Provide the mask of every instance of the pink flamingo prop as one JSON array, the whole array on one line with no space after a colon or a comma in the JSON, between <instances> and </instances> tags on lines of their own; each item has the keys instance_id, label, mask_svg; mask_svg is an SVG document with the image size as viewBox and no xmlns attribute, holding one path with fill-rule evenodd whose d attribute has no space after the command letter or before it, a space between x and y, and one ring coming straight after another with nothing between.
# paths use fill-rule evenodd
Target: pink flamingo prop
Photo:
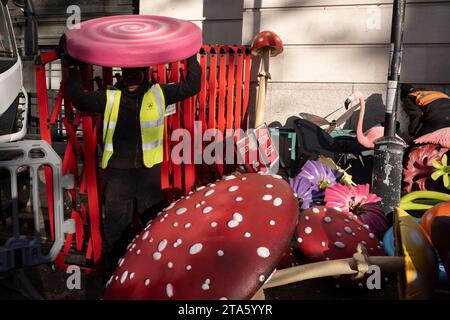
<instances>
[{"instance_id":1,"label":"pink flamingo prop","mask_svg":"<svg viewBox=\"0 0 450 320\"><path fill-rule=\"evenodd\" d=\"M363 146L370 149L374 149L374 141L380 138L384 135L384 126L378 125L369 129L363 133L363 123L365 111L365 101L363 96L361 92L356 91L346 100L350 102L355 100L359 100L360 104L360 112L357 125L356 133L358 142ZM398 135L397 138L401 138Z\"/></svg>"},{"instance_id":2,"label":"pink flamingo prop","mask_svg":"<svg viewBox=\"0 0 450 320\"><path fill-rule=\"evenodd\" d=\"M447 127L440 129L428 134L422 136L415 140L415 143L419 144L424 143L428 143L441 145L441 146L446 148L450 148L450 127Z\"/></svg>"}]
</instances>

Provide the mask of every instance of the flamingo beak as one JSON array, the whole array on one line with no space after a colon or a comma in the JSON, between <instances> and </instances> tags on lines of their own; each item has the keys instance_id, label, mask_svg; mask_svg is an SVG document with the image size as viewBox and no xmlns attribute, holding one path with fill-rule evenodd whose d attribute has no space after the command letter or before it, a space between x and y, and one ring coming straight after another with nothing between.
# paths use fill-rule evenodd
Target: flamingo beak
<instances>
[{"instance_id":1,"label":"flamingo beak","mask_svg":"<svg viewBox=\"0 0 450 320\"><path fill-rule=\"evenodd\" d=\"M349 107L352 104L355 99L354 95L349 96L346 100L345 99L344 105L346 109L347 111Z\"/></svg>"}]
</instances>

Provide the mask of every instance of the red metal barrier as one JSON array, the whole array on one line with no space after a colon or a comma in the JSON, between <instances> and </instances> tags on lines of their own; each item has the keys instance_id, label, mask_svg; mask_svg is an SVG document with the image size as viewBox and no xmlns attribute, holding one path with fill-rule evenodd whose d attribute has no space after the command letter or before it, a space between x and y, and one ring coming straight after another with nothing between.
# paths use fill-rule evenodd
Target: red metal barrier
<instances>
[{"instance_id":1,"label":"red metal barrier","mask_svg":"<svg viewBox=\"0 0 450 320\"><path fill-rule=\"evenodd\" d=\"M175 143L170 138L173 131L180 128L186 129L194 138L194 129L201 135L208 129L218 129L225 133L224 129L246 129L248 122L248 107L250 84L251 55L249 49L243 46L202 46L199 58L202 69L201 81L203 87L198 95L177 104L177 113L165 118L164 153L161 181L166 200L170 202L200 186L212 181L235 169L234 165L216 165L194 164L194 152L202 152L204 143L194 147L195 140L191 138L191 162L175 165L171 158L171 152ZM49 111L46 79L45 64L57 60L56 52L42 54L35 67L40 121L41 137L51 144L51 126L55 125L64 100L63 124L66 130L67 145L63 160L63 174L73 174L75 189L68 190L71 200L71 216L76 222L76 234L67 236L64 249L59 256L55 264L59 268L66 268L65 256L75 253L84 255L87 261L82 267L88 272L101 267L101 194L102 176L98 164L98 148L101 144L102 118L98 116L82 114L74 109L67 94L64 79L62 83L50 118ZM177 62L166 65L151 67L151 79L155 82L163 83L181 81L186 75L186 62ZM84 66L81 71L85 90L93 90L94 81L101 90L113 83L112 68L103 68L103 79L92 77L92 66ZM48 203L52 204L51 176L46 172ZM81 142L76 133L81 124L82 136ZM199 121L201 126L194 128L195 121ZM51 218L53 209L49 204L49 212ZM53 235L53 221L50 220L51 230ZM63 70L63 75L67 74L67 70Z\"/></svg>"}]
</instances>

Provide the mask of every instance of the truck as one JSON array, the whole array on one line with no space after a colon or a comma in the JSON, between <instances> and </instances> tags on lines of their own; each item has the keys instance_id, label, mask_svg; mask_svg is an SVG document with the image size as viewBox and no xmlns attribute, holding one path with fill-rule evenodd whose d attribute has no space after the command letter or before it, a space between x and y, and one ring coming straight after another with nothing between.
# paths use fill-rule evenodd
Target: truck
<instances>
[{"instance_id":1,"label":"truck","mask_svg":"<svg viewBox=\"0 0 450 320\"><path fill-rule=\"evenodd\" d=\"M24 138L27 130L27 117L29 105L27 94L23 85L22 60L29 60L33 59L37 53L37 25L33 5L31 0L13 0L13 4L19 7L25 17L24 51L21 55L17 47L8 7L11 3L7 0L1 0L0 7L0 143L18 141Z\"/></svg>"}]
</instances>

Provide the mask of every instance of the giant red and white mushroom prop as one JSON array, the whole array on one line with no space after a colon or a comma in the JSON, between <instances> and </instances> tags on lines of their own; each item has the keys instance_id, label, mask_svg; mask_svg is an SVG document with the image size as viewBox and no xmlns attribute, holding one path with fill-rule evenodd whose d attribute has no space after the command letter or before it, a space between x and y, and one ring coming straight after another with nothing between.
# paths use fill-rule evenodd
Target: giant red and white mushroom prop
<instances>
[{"instance_id":1,"label":"giant red and white mushroom prop","mask_svg":"<svg viewBox=\"0 0 450 320\"><path fill-rule=\"evenodd\" d=\"M269 58L274 57L283 52L283 45L280 37L273 32L269 31L262 31L254 38L251 49L252 55L261 56L261 60L258 77L259 88L258 93L256 111L255 128L264 122L264 111L267 85L267 81L270 77L269 68Z\"/></svg>"},{"instance_id":2,"label":"giant red and white mushroom prop","mask_svg":"<svg viewBox=\"0 0 450 320\"><path fill-rule=\"evenodd\" d=\"M202 188L169 206L154 220L145 229L129 246L128 251L120 261L117 269L107 284L105 299L250 299L270 276L279 262L290 242L298 217L298 203L288 184L278 176L256 173L227 177L223 180Z\"/></svg>"}]
</instances>

